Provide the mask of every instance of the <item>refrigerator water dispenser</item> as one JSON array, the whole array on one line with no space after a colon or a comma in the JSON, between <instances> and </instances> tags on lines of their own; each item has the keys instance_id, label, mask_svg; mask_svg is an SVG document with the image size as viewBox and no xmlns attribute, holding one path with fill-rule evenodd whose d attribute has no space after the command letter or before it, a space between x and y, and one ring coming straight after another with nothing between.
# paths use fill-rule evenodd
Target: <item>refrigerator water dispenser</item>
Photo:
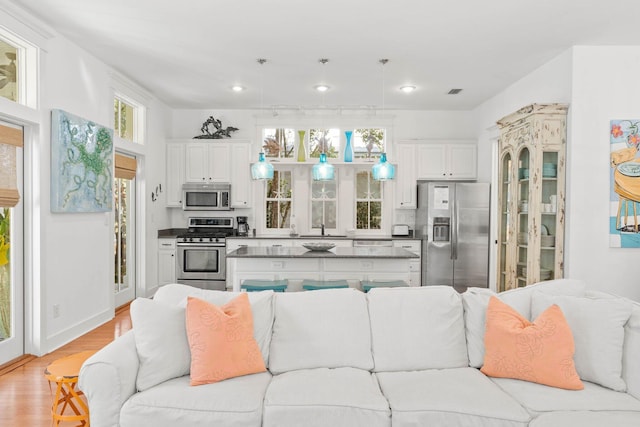
<instances>
[{"instance_id":1,"label":"refrigerator water dispenser","mask_svg":"<svg viewBox=\"0 0 640 427\"><path fill-rule=\"evenodd\" d=\"M440 242L444 241L445 242L450 240L450 217L434 217L433 222L433 242Z\"/></svg>"}]
</instances>

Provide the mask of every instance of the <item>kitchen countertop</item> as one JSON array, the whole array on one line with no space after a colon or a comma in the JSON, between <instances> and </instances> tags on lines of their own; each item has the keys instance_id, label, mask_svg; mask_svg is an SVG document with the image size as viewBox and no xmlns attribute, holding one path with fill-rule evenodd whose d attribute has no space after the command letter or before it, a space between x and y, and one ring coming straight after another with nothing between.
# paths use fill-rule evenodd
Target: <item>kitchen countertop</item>
<instances>
[{"instance_id":1,"label":"kitchen countertop","mask_svg":"<svg viewBox=\"0 0 640 427\"><path fill-rule=\"evenodd\" d=\"M289 239L304 240L317 239L340 240L417 240L421 239L413 236L393 236L389 235L383 236L362 236L348 237L344 235L335 235L337 236L327 235L323 236L317 235L312 236L310 235L285 236L287 235L275 236L232 236L228 238L241 239L270 239L274 240L281 239ZM188 228L172 228L168 229L159 229L157 236L159 238L175 238L179 235L187 232Z\"/></svg>"},{"instance_id":2,"label":"kitchen countertop","mask_svg":"<svg viewBox=\"0 0 640 427\"><path fill-rule=\"evenodd\" d=\"M411 252L401 248L389 247L338 247L334 248L329 251L314 251L308 250L302 247L242 247L227 254L227 258L328 258L332 259L345 258L394 258L398 259L419 258L419 256Z\"/></svg>"}]
</instances>

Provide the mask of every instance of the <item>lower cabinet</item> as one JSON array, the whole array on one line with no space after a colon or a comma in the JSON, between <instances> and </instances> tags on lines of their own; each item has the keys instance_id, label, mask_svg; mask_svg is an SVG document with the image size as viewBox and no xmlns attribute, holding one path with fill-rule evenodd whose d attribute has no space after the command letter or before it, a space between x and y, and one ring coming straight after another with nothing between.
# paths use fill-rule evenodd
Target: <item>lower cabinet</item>
<instances>
[{"instance_id":1,"label":"lower cabinet","mask_svg":"<svg viewBox=\"0 0 640 427\"><path fill-rule=\"evenodd\" d=\"M421 258L416 259L411 259L409 262L409 270L410 272L409 277L409 286L421 286L421 270L422 262ZM393 246L405 249L421 257L421 244L421 240L393 240Z\"/></svg>"},{"instance_id":2,"label":"lower cabinet","mask_svg":"<svg viewBox=\"0 0 640 427\"><path fill-rule=\"evenodd\" d=\"M176 282L176 238L160 238L158 241L158 285L161 286L167 284Z\"/></svg>"}]
</instances>

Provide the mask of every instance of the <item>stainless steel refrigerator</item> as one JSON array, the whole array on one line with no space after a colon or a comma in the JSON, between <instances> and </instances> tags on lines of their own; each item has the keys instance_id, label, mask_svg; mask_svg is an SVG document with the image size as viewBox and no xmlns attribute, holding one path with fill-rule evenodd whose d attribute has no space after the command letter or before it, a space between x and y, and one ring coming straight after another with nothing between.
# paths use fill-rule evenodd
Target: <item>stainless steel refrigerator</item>
<instances>
[{"instance_id":1,"label":"stainless steel refrigerator","mask_svg":"<svg viewBox=\"0 0 640 427\"><path fill-rule=\"evenodd\" d=\"M488 183L434 182L419 181L418 186L418 208L416 214L416 236L422 238L422 286L441 285L452 286L462 293L468 287L488 287L490 208L490 187Z\"/></svg>"}]
</instances>

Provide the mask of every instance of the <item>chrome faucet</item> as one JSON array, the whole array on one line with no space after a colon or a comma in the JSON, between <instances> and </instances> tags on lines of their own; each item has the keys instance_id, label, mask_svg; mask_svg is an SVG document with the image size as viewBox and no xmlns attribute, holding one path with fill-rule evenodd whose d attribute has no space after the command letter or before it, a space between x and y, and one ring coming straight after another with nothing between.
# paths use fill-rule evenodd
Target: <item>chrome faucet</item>
<instances>
[{"instance_id":1,"label":"chrome faucet","mask_svg":"<svg viewBox=\"0 0 640 427\"><path fill-rule=\"evenodd\" d=\"M321 236L325 236L325 226L322 222L321 227Z\"/></svg>"}]
</instances>

